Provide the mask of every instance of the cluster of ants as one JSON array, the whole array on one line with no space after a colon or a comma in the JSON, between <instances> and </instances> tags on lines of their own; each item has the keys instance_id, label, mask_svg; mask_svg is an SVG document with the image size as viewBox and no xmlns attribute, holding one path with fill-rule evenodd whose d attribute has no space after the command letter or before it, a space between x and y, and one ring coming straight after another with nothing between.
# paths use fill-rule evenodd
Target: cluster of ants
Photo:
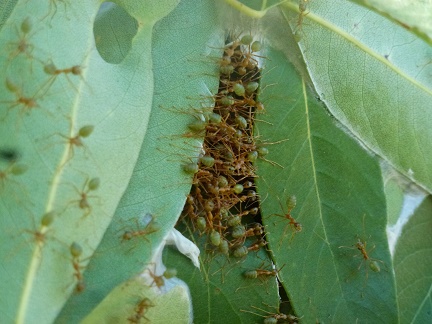
<instances>
[{"instance_id":1,"label":"cluster of ants","mask_svg":"<svg viewBox=\"0 0 432 324\"><path fill-rule=\"evenodd\" d=\"M190 163L183 165L184 172L194 173L193 184L183 212L183 219L190 219L193 229L207 235L209 245L224 254L240 258L245 256L251 251L256 251L266 244L263 226L259 223L253 222L245 226L242 221L246 215L253 216L259 214L258 199L253 180L256 175L256 170L253 164L259 157L264 157L268 152L267 148L256 143L253 131L255 114L263 111L264 105L256 99L259 86L260 71L257 52L261 49L261 43L248 34L233 41L224 48L224 55L220 62L220 81L218 93L214 96L215 106L212 112L205 115L188 125L191 132L205 134L204 142L198 164ZM250 246L244 246L246 238L257 237Z\"/></svg>"}]
</instances>

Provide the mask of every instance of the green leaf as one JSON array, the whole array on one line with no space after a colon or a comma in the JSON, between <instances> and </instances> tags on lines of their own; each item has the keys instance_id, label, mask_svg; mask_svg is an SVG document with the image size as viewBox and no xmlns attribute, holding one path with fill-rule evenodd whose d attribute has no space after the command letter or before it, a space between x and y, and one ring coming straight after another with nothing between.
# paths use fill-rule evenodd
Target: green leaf
<instances>
[{"instance_id":1,"label":"green leaf","mask_svg":"<svg viewBox=\"0 0 432 324\"><path fill-rule=\"evenodd\" d=\"M430 274L430 270L432 266L432 238L430 234L432 229L432 200L429 195L417 209L403 229L396 246L394 261L398 301L401 306L400 311L400 323L423 323L430 322L431 316L431 287L432 283Z\"/></svg>"},{"instance_id":2,"label":"green leaf","mask_svg":"<svg viewBox=\"0 0 432 324\"><path fill-rule=\"evenodd\" d=\"M324 321L330 316L334 322L352 322L360 318L366 322L397 321L397 304L389 250L385 233L386 221L386 208L379 164L329 116L306 88L305 84L281 51L270 48L264 54L269 59L265 61L266 71L262 76L263 93L259 99L265 103L267 113L258 118L264 122L258 122L258 132L263 143L280 142L272 146L267 145L270 151L265 161L258 162L258 187L262 202L263 221L267 229L267 236L274 259L278 267L285 266L280 273L281 280L297 316L306 322ZM302 231L295 233L284 215L288 212L285 201L291 194L297 197L297 206L291 211L291 217L302 226ZM365 260L353 244L363 241L370 260ZM374 273L370 268L370 261L376 261L383 270ZM282 168L273 163L281 164Z\"/></svg>"},{"instance_id":3,"label":"green leaf","mask_svg":"<svg viewBox=\"0 0 432 324\"><path fill-rule=\"evenodd\" d=\"M187 283L191 291L194 313L194 323L249 323L256 322L260 316L249 312L259 313L254 307L265 308L273 313L277 313L279 299L277 282L275 277L249 279L244 277L244 272L249 270L260 269L272 270L272 266L267 253L263 250L256 252L252 252L246 257L239 259L222 255L217 251L211 249L205 236L201 238L193 237L201 251L200 262L201 269L194 267L190 261L171 248L167 249L164 256L164 263L178 270L178 277Z\"/></svg>"},{"instance_id":4,"label":"green leaf","mask_svg":"<svg viewBox=\"0 0 432 324\"><path fill-rule=\"evenodd\" d=\"M397 23L408 30L416 34L422 38L427 42L432 43L432 3L428 1L390 0L385 1L373 0L351 0L372 9L373 9Z\"/></svg>"},{"instance_id":5,"label":"green leaf","mask_svg":"<svg viewBox=\"0 0 432 324\"><path fill-rule=\"evenodd\" d=\"M326 104L331 113L368 147L386 160L399 171L430 191L432 190L432 178L429 171L432 167L432 159L430 155L432 151L432 129L429 124L432 119L432 80L429 76L432 68L430 61L431 47L401 27L382 19L382 17L359 6L342 1L311 1L300 25L295 25L299 18L298 6L287 2L283 4L286 23L290 22L297 32L303 36L301 46L313 84L322 101Z\"/></svg>"},{"instance_id":6,"label":"green leaf","mask_svg":"<svg viewBox=\"0 0 432 324\"><path fill-rule=\"evenodd\" d=\"M135 319L141 320L146 319L152 323L167 323L175 319L175 323L190 323L190 313L192 309L189 290L186 285L175 285L172 289L165 293L161 293L158 287L149 287L143 279L137 278L128 281L113 290L93 312L82 321L83 324L99 323L103 318L106 322L117 323L124 323L131 322ZM121 307L118 305L126 305Z\"/></svg>"},{"instance_id":7,"label":"green leaf","mask_svg":"<svg viewBox=\"0 0 432 324\"><path fill-rule=\"evenodd\" d=\"M126 56L132 45L132 41L137 32L138 26L138 22L122 8L112 3L103 5L96 18L94 28L94 32L96 36L96 45L100 54L105 61L116 64L120 63Z\"/></svg>"},{"instance_id":8,"label":"green leaf","mask_svg":"<svg viewBox=\"0 0 432 324\"><path fill-rule=\"evenodd\" d=\"M404 190L407 186L406 179L393 169L387 166L382 167L384 186L384 191L386 196L387 206L387 213L388 225L391 226L396 224L401 213L403 207L404 199Z\"/></svg>"},{"instance_id":9,"label":"green leaf","mask_svg":"<svg viewBox=\"0 0 432 324\"><path fill-rule=\"evenodd\" d=\"M278 5L286 1L287 0L223 0L233 8L246 15L255 18L262 18L266 14L269 9Z\"/></svg>"},{"instance_id":10,"label":"green leaf","mask_svg":"<svg viewBox=\"0 0 432 324\"><path fill-rule=\"evenodd\" d=\"M8 292L7 299L0 300L4 318L21 323L30 320L37 322L52 322L69 296L81 281L82 273L108 226L131 176L141 143L146 133L153 93L150 44L152 25L148 23L141 24L128 55L121 64L113 65L103 61L96 50L93 29L93 19L99 8L98 1L56 3L49 0L43 3L19 1L1 30L0 41L3 45L0 64L4 67L0 72L0 102L1 108L0 149L17 152L18 161L1 161L2 178L1 195L1 258L5 261L0 273L4 279L1 289ZM74 241L84 250L74 261L69 249ZM27 166L28 170L19 176L12 171L19 164ZM55 218L48 223L43 217L47 214Z\"/></svg>"},{"instance_id":11,"label":"green leaf","mask_svg":"<svg viewBox=\"0 0 432 324\"><path fill-rule=\"evenodd\" d=\"M141 272L146 264L150 262L155 251L165 236L174 226L182 209L191 184L191 176L183 172L181 163L190 162L199 153L200 141L196 138L188 138L182 135L187 131L186 125L197 118L193 114L194 109L202 110L210 105L206 97L212 91L216 91L218 83L216 57L220 56L220 50L213 51L211 47L221 48L223 43L223 34L214 30L215 20L213 13L215 9L212 1L204 1L198 6L194 3L181 3L166 17L153 27L151 43L147 46L151 51L154 76L154 93L148 130L140 150L140 154L128 187L117 209L113 220L84 274L88 288L80 294L73 295L63 309L58 321L68 318L78 321L89 314L105 297L113 288ZM161 227L157 232L125 241L122 237L126 231L136 232L144 229L143 218L150 214ZM194 19L185 19L193 15ZM111 270L116 269L115 275Z\"/></svg>"}]
</instances>

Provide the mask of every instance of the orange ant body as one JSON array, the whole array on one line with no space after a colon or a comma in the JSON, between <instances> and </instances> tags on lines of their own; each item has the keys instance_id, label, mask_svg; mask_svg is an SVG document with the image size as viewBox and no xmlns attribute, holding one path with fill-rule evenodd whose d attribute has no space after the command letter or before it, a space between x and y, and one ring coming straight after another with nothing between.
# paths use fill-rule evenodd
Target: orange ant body
<instances>
[{"instance_id":1,"label":"orange ant body","mask_svg":"<svg viewBox=\"0 0 432 324\"><path fill-rule=\"evenodd\" d=\"M26 188L19 182L12 178L20 176L26 172L28 168L25 164L18 163L12 162L6 169L0 170L0 193L5 188L7 183L9 183L8 190L14 197L17 201L21 202L22 193L28 195ZM28 197L26 197L25 201L29 201Z\"/></svg>"},{"instance_id":2,"label":"orange ant body","mask_svg":"<svg viewBox=\"0 0 432 324\"><path fill-rule=\"evenodd\" d=\"M78 207L86 212L83 214L84 217L89 215L92 211L92 207L88 201L89 198L99 198L96 196L89 195L89 192L94 191L98 189L100 184L100 179L96 177L97 178L87 179L85 182L81 191L74 186L75 191L77 192L80 198L80 199L75 200L68 203L68 205L71 203L78 203Z\"/></svg>"},{"instance_id":3,"label":"orange ant body","mask_svg":"<svg viewBox=\"0 0 432 324\"><path fill-rule=\"evenodd\" d=\"M77 282L75 287L75 291L78 293L82 292L85 288L85 286L81 270L84 267L80 265L81 262L80 257L82 253L82 248L78 243L74 242L73 242L70 247L70 252L72 256L72 263L74 271L74 275L73 273L74 278L76 278Z\"/></svg>"},{"instance_id":4,"label":"orange ant body","mask_svg":"<svg viewBox=\"0 0 432 324\"><path fill-rule=\"evenodd\" d=\"M9 103L10 105L5 116L6 118L10 110L17 106L21 107L21 114L30 112L31 111L39 106L36 100L36 95L32 97L28 97L23 95L23 92L21 88L13 83L10 79L6 79L6 88L7 88L9 92L13 93L15 95L16 99L15 101L0 101L0 103Z\"/></svg>"},{"instance_id":5,"label":"orange ant body","mask_svg":"<svg viewBox=\"0 0 432 324\"><path fill-rule=\"evenodd\" d=\"M369 267L373 272L380 272L381 270L380 266L379 266L378 262L384 265L386 264L381 260L370 257L369 253L374 250L375 246L372 247L368 253L367 248L367 242L357 237L357 242L352 246L341 246L338 248L355 249L361 253L355 256L361 256L362 260L358 267L357 266L357 271L359 271L363 264L366 263L365 269L366 273L364 284L363 286L365 286L368 279L368 272ZM363 231L364 229L364 223L365 215L363 215Z\"/></svg>"},{"instance_id":6,"label":"orange ant body","mask_svg":"<svg viewBox=\"0 0 432 324\"><path fill-rule=\"evenodd\" d=\"M243 274L245 278L252 279L254 279L260 277L273 277L277 276L280 271L282 270L285 265L283 265L279 270L273 269L274 270L258 269L245 271Z\"/></svg>"},{"instance_id":7,"label":"orange ant body","mask_svg":"<svg viewBox=\"0 0 432 324\"><path fill-rule=\"evenodd\" d=\"M375 272L380 272L380 268L377 262L385 263L381 260L375 259L370 257L367 251L367 241L362 241L359 237L354 245L354 247L341 246L338 248L344 248L355 249L359 250L360 253L362 258L362 261L358 267L357 270L361 270L360 269L364 262L366 262L371 270ZM367 281L368 274L367 267L366 270L366 279ZM373 246L372 251L374 248Z\"/></svg>"},{"instance_id":8,"label":"orange ant body","mask_svg":"<svg viewBox=\"0 0 432 324\"><path fill-rule=\"evenodd\" d=\"M41 226L39 230L35 228L35 231L25 230L28 233L32 235L36 242L36 243L41 245L45 242L47 230L54 220L54 213L52 212L48 212L43 215L41 219L40 226Z\"/></svg>"},{"instance_id":9,"label":"orange ant body","mask_svg":"<svg viewBox=\"0 0 432 324\"><path fill-rule=\"evenodd\" d=\"M153 220L151 220L144 229L139 229L138 224L137 225L138 230L132 231L125 231L123 235L122 236L122 241L129 240L130 240L135 237L143 237L148 243L149 241L146 237L146 235L153 233L159 230L160 226Z\"/></svg>"},{"instance_id":10,"label":"orange ant body","mask_svg":"<svg viewBox=\"0 0 432 324\"><path fill-rule=\"evenodd\" d=\"M60 136L66 139L66 142L69 146L69 150L68 157L66 162L73 158L74 154L74 147L85 147L84 143L83 143L82 139L87 137L90 136L94 129L94 125L88 125L81 127L76 135L72 137L68 137L64 135L60 134L57 134Z\"/></svg>"},{"instance_id":11,"label":"orange ant body","mask_svg":"<svg viewBox=\"0 0 432 324\"><path fill-rule=\"evenodd\" d=\"M264 324L275 324L280 320L288 321L288 323L292 323L293 324L298 323L299 318L295 316L290 314L276 313L272 313L257 307L253 306L250 306L253 308L261 311L269 315L262 315L255 313L251 311L241 310L240 311L253 314L262 317L264 317Z\"/></svg>"},{"instance_id":12,"label":"orange ant body","mask_svg":"<svg viewBox=\"0 0 432 324\"><path fill-rule=\"evenodd\" d=\"M74 136L68 136L60 133L56 133L47 137L57 136L56 135L61 137L65 140L59 143L64 143L68 146L68 150L67 155L62 163L61 167L62 167L71 160L74 156L75 152L74 148L83 148L84 150L87 148L83 140L88 137L93 133L94 129L94 125L86 125L82 126ZM71 126L71 133L72 131L72 121L70 121ZM52 145L51 143L47 148Z\"/></svg>"},{"instance_id":13,"label":"orange ant body","mask_svg":"<svg viewBox=\"0 0 432 324\"><path fill-rule=\"evenodd\" d=\"M164 276L163 274L159 276L155 274L156 272L156 265L157 264L153 263L154 267L152 272L149 268L146 268L150 276L153 280L153 281L150 285L150 287L153 287L154 283L160 290L165 284L164 280Z\"/></svg>"},{"instance_id":14,"label":"orange ant body","mask_svg":"<svg viewBox=\"0 0 432 324\"><path fill-rule=\"evenodd\" d=\"M287 198L286 206L287 204L287 210L286 214L283 215L279 214L272 214L275 216L281 217L286 219L289 221L285 228L281 239L279 243L279 249L288 229L289 226L293 229L293 233L291 237L291 241L294 236L297 233L302 231L302 225L293 218L291 214L291 211L295 208L296 204L296 198L295 196L291 196ZM279 199L278 198L282 211L283 207Z\"/></svg>"},{"instance_id":15,"label":"orange ant body","mask_svg":"<svg viewBox=\"0 0 432 324\"><path fill-rule=\"evenodd\" d=\"M55 216L55 212L46 212L41 218L39 224L36 224L34 217L32 218L33 224L33 229L25 229L21 231L31 235L31 240L35 243L37 248L42 249L43 246L48 238L58 240L52 236L47 237L47 233L50 231L50 227L54 220ZM13 256L15 254L16 250L20 250L22 246L20 244L12 253ZM26 240L23 244L27 244L30 242Z\"/></svg>"},{"instance_id":16,"label":"orange ant body","mask_svg":"<svg viewBox=\"0 0 432 324\"><path fill-rule=\"evenodd\" d=\"M294 36L296 41L298 42L301 40L302 36L300 33L302 29L302 25L304 17L309 13L305 13L307 9L307 2L308 4L309 0L299 0L299 15L297 20L296 27L294 31Z\"/></svg>"},{"instance_id":17,"label":"orange ant body","mask_svg":"<svg viewBox=\"0 0 432 324\"><path fill-rule=\"evenodd\" d=\"M249 251L259 251L261 248L266 246L268 242L263 239L264 238L261 238L259 239L249 247L248 248Z\"/></svg>"},{"instance_id":18,"label":"orange ant body","mask_svg":"<svg viewBox=\"0 0 432 324\"><path fill-rule=\"evenodd\" d=\"M135 314L129 317L128 321L132 323L139 323L142 318L147 319L145 320L150 321L149 319L145 317L145 313L147 312L150 307L154 307L155 306L151 301L149 298L143 298L137 305L135 309Z\"/></svg>"},{"instance_id":19,"label":"orange ant body","mask_svg":"<svg viewBox=\"0 0 432 324\"><path fill-rule=\"evenodd\" d=\"M8 47L11 52L9 55L9 60L11 61L20 55L24 55L29 60L33 59L32 53L34 49L34 45L28 42L28 38L31 37L30 33L32 28L32 24L31 19L28 17L21 22L20 29L16 28L16 32L18 37L18 41L8 43Z\"/></svg>"},{"instance_id":20,"label":"orange ant body","mask_svg":"<svg viewBox=\"0 0 432 324\"><path fill-rule=\"evenodd\" d=\"M43 69L46 74L50 76L49 78L42 88L43 90L44 88L44 93L48 92L48 91L55 81L59 75L64 75L71 86L77 91L79 91L78 90L70 79L68 75L72 75L79 76L83 81L82 71L83 73L83 68L79 65L75 65L71 67L62 69L58 69L53 62L52 62L45 64Z\"/></svg>"}]
</instances>

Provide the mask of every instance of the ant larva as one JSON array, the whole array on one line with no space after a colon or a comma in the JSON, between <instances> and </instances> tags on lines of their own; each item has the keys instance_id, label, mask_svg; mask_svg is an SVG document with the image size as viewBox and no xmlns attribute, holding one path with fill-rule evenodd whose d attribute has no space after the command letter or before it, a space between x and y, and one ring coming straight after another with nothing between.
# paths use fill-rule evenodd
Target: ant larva
<instances>
[{"instance_id":1,"label":"ant larva","mask_svg":"<svg viewBox=\"0 0 432 324\"><path fill-rule=\"evenodd\" d=\"M299 4L298 8L299 10L299 14L297 19L296 26L294 30L294 37L295 41L300 42L302 38L302 32L303 34L302 27L304 17L309 13L305 13L307 9L307 5L309 1L310 0L299 0Z\"/></svg>"},{"instance_id":2,"label":"ant larva","mask_svg":"<svg viewBox=\"0 0 432 324\"><path fill-rule=\"evenodd\" d=\"M87 138L88 137L93 133L94 127L93 125L86 125L81 127L78 131L75 136L73 136L69 137L62 134L56 134L66 139L66 143L69 145L69 149L68 156L66 162L73 158L74 154L74 147L81 147L85 148L85 146L83 142L82 141L83 138Z\"/></svg>"},{"instance_id":3,"label":"ant larva","mask_svg":"<svg viewBox=\"0 0 432 324\"><path fill-rule=\"evenodd\" d=\"M4 170L0 170L0 185L2 188L7 180L12 181L9 177L10 176L19 176L25 173L28 169L28 168L25 164L21 164L13 163L9 165L9 167Z\"/></svg>"},{"instance_id":4,"label":"ant larva","mask_svg":"<svg viewBox=\"0 0 432 324\"><path fill-rule=\"evenodd\" d=\"M77 280L77 282L75 286L75 291L78 293L82 292L85 288L85 286L83 276L81 270L85 268L85 267L80 264L83 260L80 260L83 251L81 246L77 243L73 242L70 247L70 251L72 258L72 263L74 271L73 277Z\"/></svg>"},{"instance_id":5,"label":"ant larva","mask_svg":"<svg viewBox=\"0 0 432 324\"><path fill-rule=\"evenodd\" d=\"M287 321L289 323L293 324L298 323L299 318L295 316L290 314L276 313L272 313L270 312L255 306L250 306L253 308L262 312L266 313L268 315L261 315L257 313L251 311L243 310L239 310L242 312L250 313L264 318L263 324L274 324L278 323L279 320ZM266 305L270 307L272 306L268 305ZM277 307L273 307L276 308L277 310Z\"/></svg>"},{"instance_id":6,"label":"ant larva","mask_svg":"<svg viewBox=\"0 0 432 324\"><path fill-rule=\"evenodd\" d=\"M283 214L273 214L269 216L276 216L284 218L288 220L289 221L284 230L281 239L279 243L279 250L281 246L289 227L293 228L293 234L292 232L291 240L292 240L295 234L302 231L302 225L293 218L291 214L291 211L295 208L296 204L296 196L292 195L287 198L286 204L287 210L286 214L282 215ZM283 211L283 207L278 197L279 205Z\"/></svg>"},{"instance_id":7,"label":"ant larva","mask_svg":"<svg viewBox=\"0 0 432 324\"><path fill-rule=\"evenodd\" d=\"M147 312L150 307L154 307L155 306L150 299L146 297L147 298L143 298L136 306L135 309L135 313L127 319L129 322L134 323L139 323L141 319L146 319L144 320L150 321L149 319L145 317L145 313Z\"/></svg>"}]
</instances>

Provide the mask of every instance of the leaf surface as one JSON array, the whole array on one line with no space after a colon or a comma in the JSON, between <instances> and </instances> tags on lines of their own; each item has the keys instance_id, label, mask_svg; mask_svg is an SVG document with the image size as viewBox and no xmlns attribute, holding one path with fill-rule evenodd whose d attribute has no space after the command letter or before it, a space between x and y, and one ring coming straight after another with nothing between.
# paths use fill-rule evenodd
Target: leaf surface
<instances>
[{"instance_id":1,"label":"leaf surface","mask_svg":"<svg viewBox=\"0 0 432 324\"><path fill-rule=\"evenodd\" d=\"M432 266L432 239L430 234L432 230L432 200L429 195L417 209L403 229L403 230L396 246L396 251L394 257L395 273L397 288L397 293L398 301L400 305L400 322L423 323L431 321L431 307L432 283L430 274L430 270Z\"/></svg>"},{"instance_id":2,"label":"leaf surface","mask_svg":"<svg viewBox=\"0 0 432 324\"><path fill-rule=\"evenodd\" d=\"M431 69L432 48L427 44L399 26L360 6L343 1L310 1L307 11L300 16L297 5L287 2L283 4L286 23L290 23L297 34L302 37L301 46L313 84L318 94L333 115L370 149L385 159L399 171L409 177L428 190L432 190L432 180L430 170L432 166L431 147L432 129L429 124L432 119L432 81L430 77Z\"/></svg>"},{"instance_id":3,"label":"leaf surface","mask_svg":"<svg viewBox=\"0 0 432 324\"><path fill-rule=\"evenodd\" d=\"M330 319L334 322L352 322L358 319L374 322L387 321L397 321L397 308L394 281L391 270L384 271L384 267L392 268L385 232L386 220L386 206L379 166L376 159L364 151L324 110L322 104L317 102L283 52L270 47L264 54L268 58L265 62L267 72L262 75L263 92L259 99L267 106L265 114L259 117L258 132L263 144L269 148L270 154L258 163L258 188L262 201L263 220L268 232L267 237L277 267L285 266L280 273L281 280L297 316L306 322L324 321ZM302 226L302 231L296 233L286 217L287 211L287 197L296 195L297 205L291 212L291 217ZM360 240L365 243L370 260L365 260L354 245ZM376 260L382 268L381 272L374 272L368 267L371 260ZM273 145L265 143L280 142Z\"/></svg>"},{"instance_id":4,"label":"leaf surface","mask_svg":"<svg viewBox=\"0 0 432 324\"><path fill-rule=\"evenodd\" d=\"M58 321L71 318L78 321L89 314L105 297L114 288L129 279L139 274L150 261L161 241L174 226L182 209L191 184L191 176L183 172L181 164L189 162L200 152L200 139L183 136L187 129L186 125L196 119L193 109L201 110L211 105L206 99L212 89L216 91L218 80L216 74L216 61L211 47L222 47L222 35L214 30L213 3L207 0L199 5L189 2L180 3L170 14L154 26L152 40L148 45L152 55L154 76L154 92L148 131L141 147L139 157L127 189L116 211L114 218L85 273L85 278L89 288L80 294L74 295L64 307ZM126 231L137 233L146 227L145 219L153 219L161 229L152 233L135 236L129 240L123 238Z\"/></svg>"}]
</instances>

